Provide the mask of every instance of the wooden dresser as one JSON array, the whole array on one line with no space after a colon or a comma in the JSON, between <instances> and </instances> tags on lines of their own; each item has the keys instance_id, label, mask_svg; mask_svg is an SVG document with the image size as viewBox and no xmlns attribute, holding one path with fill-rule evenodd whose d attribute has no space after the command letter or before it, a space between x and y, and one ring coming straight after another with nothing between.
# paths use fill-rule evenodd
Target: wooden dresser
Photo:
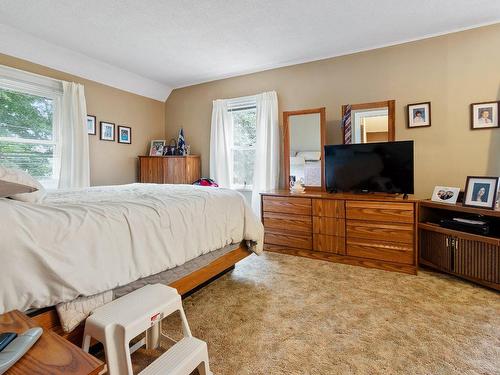
<instances>
[{"instance_id":1,"label":"wooden dresser","mask_svg":"<svg viewBox=\"0 0 500 375\"><path fill-rule=\"evenodd\" d=\"M312 192L304 194L293 194L286 190L261 193L262 205L262 219L265 229L265 237L264 246L265 250L312 258L414 274L417 274L417 201L376 194L359 195L351 194L330 194L322 192Z\"/></svg>"},{"instance_id":2,"label":"wooden dresser","mask_svg":"<svg viewBox=\"0 0 500 375\"><path fill-rule=\"evenodd\" d=\"M145 183L183 184L191 184L201 177L201 160L199 155L188 155L186 156L139 156L140 182Z\"/></svg>"}]
</instances>

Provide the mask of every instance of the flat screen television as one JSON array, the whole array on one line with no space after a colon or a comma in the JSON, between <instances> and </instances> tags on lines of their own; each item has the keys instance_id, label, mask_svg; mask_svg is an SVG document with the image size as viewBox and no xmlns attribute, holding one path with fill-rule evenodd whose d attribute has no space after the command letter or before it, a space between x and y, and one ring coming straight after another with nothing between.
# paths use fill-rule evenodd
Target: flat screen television
<instances>
[{"instance_id":1,"label":"flat screen television","mask_svg":"<svg viewBox=\"0 0 500 375\"><path fill-rule=\"evenodd\" d=\"M414 148L413 141L399 141L395 142L388 142L359 144L325 145L325 166L326 188L329 192L379 192L397 194L414 194Z\"/></svg>"}]
</instances>

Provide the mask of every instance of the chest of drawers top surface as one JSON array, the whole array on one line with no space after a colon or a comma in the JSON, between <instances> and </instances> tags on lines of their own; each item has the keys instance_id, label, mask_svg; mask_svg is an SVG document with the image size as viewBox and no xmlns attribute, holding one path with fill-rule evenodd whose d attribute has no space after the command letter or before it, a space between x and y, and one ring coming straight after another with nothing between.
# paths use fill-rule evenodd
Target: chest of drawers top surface
<instances>
[{"instance_id":1,"label":"chest of drawers top surface","mask_svg":"<svg viewBox=\"0 0 500 375\"><path fill-rule=\"evenodd\" d=\"M331 193L319 191L307 191L304 193L293 193L288 190L283 189L279 189L259 193L264 197L267 196L282 197L327 199L344 200L369 201L387 201L407 203L414 203L418 201L410 195L408 199L404 199L402 195L395 195L379 193L356 194L352 193Z\"/></svg>"},{"instance_id":2,"label":"chest of drawers top surface","mask_svg":"<svg viewBox=\"0 0 500 375\"><path fill-rule=\"evenodd\" d=\"M404 199L392 196L372 194L361 195L353 194L333 194L322 192L314 192L302 194L295 194L285 190L276 190L278 191L262 193L262 208L263 212L270 212L300 215L306 215L352 219L413 223L415 214L415 200L411 199Z\"/></svg>"}]
</instances>

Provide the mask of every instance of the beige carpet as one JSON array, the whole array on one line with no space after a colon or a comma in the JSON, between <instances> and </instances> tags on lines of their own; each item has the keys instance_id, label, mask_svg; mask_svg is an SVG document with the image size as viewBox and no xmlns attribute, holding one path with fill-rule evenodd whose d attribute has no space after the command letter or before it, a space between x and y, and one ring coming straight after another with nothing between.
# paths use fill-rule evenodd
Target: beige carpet
<instances>
[{"instance_id":1,"label":"beige carpet","mask_svg":"<svg viewBox=\"0 0 500 375\"><path fill-rule=\"evenodd\" d=\"M258 257L253 255L238 264L234 270L188 298L183 303L194 336L205 340L208 344L212 370L217 375L251 374L500 374L500 294L451 277L425 271L413 276L270 253ZM178 316L163 323L163 328L171 337L180 338ZM137 371L158 354L141 350L135 357Z\"/></svg>"}]
</instances>

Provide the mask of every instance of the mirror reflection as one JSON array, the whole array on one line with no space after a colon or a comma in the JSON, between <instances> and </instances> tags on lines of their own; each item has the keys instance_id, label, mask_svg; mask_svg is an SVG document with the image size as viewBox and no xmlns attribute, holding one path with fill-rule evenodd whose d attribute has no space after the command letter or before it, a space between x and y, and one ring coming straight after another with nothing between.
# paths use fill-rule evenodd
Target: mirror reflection
<instances>
[{"instance_id":1,"label":"mirror reflection","mask_svg":"<svg viewBox=\"0 0 500 375\"><path fill-rule=\"evenodd\" d=\"M321 122L320 113L293 115L289 116L289 129L290 155L289 159L290 171L290 176L294 176L297 181L302 179L305 186L322 187L321 170L321 151L322 147L321 140Z\"/></svg>"},{"instance_id":2,"label":"mirror reflection","mask_svg":"<svg viewBox=\"0 0 500 375\"><path fill-rule=\"evenodd\" d=\"M389 127L388 108L374 108L374 109L352 110L352 121L353 125L352 129L353 143L362 143L385 142L389 142Z\"/></svg>"}]
</instances>

